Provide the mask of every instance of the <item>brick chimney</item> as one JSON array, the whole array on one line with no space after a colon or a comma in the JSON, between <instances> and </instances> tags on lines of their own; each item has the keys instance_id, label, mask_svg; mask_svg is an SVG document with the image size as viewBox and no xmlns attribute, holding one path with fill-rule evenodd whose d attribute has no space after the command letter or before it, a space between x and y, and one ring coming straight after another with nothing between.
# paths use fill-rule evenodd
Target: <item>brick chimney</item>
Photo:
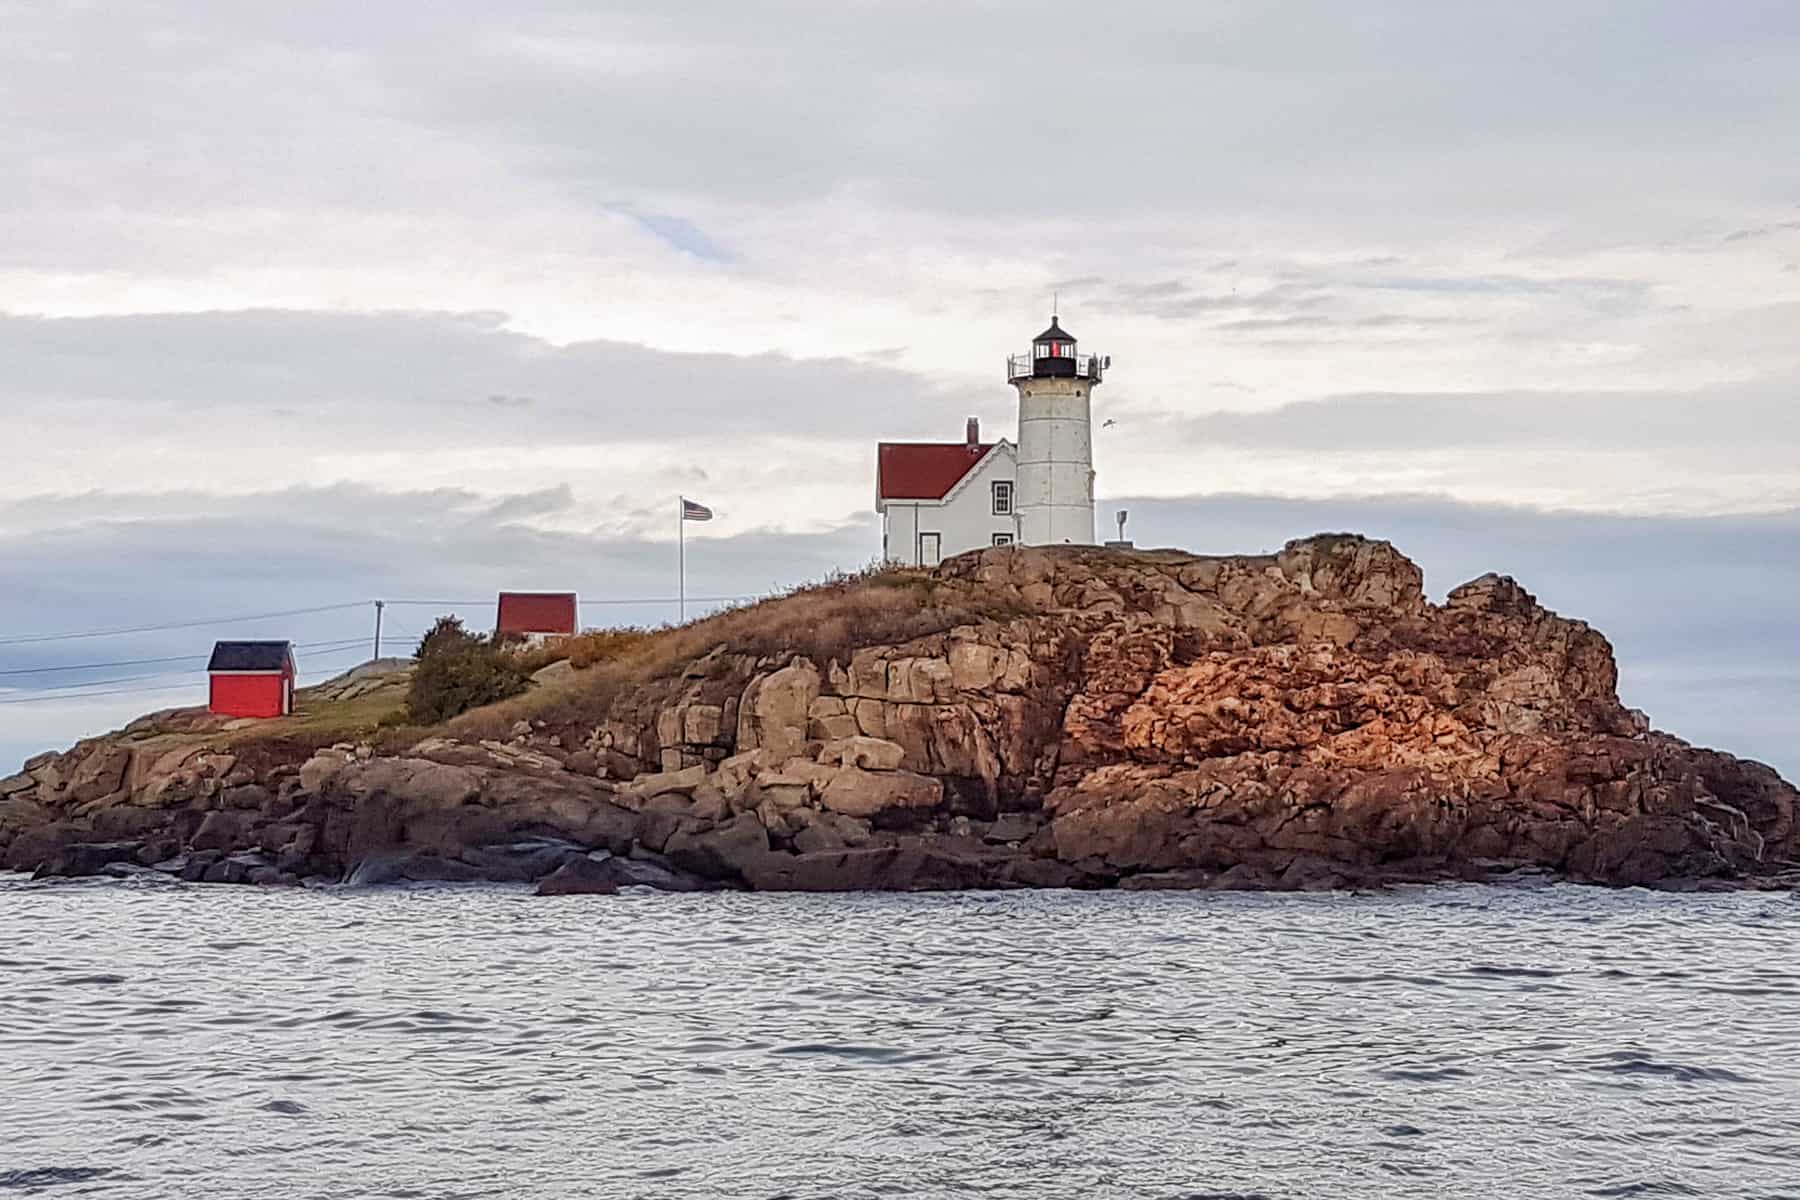
<instances>
[{"instance_id":1,"label":"brick chimney","mask_svg":"<svg viewBox=\"0 0 1800 1200\"><path fill-rule=\"evenodd\" d=\"M966 443L968 450L972 453L977 452L980 442L980 435L979 418L971 416L967 419L966 428Z\"/></svg>"}]
</instances>

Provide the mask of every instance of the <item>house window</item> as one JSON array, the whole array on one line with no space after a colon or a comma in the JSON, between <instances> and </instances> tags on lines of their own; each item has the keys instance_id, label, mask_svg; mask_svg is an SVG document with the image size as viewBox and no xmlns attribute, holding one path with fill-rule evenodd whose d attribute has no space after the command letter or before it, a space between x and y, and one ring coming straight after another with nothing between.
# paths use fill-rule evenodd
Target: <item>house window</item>
<instances>
[{"instance_id":1,"label":"house window","mask_svg":"<svg viewBox=\"0 0 1800 1200\"><path fill-rule=\"evenodd\" d=\"M919 566L937 566L941 561L941 535L936 532L920 532L919 537Z\"/></svg>"},{"instance_id":2,"label":"house window","mask_svg":"<svg viewBox=\"0 0 1800 1200\"><path fill-rule=\"evenodd\" d=\"M997 481L992 484L992 510L994 516L1009 516L1013 514L1013 483L1009 481Z\"/></svg>"},{"instance_id":3,"label":"house window","mask_svg":"<svg viewBox=\"0 0 1800 1200\"><path fill-rule=\"evenodd\" d=\"M997 547L1013 545L1014 540L1013 535L1008 533L997 533L992 536L992 545Z\"/></svg>"}]
</instances>

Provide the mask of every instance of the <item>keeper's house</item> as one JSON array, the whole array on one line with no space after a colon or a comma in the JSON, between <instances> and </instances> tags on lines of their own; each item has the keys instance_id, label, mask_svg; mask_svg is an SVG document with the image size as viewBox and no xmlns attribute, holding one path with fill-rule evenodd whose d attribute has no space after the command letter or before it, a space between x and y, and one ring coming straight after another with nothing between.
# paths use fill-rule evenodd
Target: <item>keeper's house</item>
<instances>
[{"instance_id":1,"label":"keeper's house","mask_svg":"<svg viewBox=\"0 0 1800 1200\"><path fill-rule=\"evenodd\" d=\"M963 442L937 443L879 443L876 509L883 519L883 561L912 566L936 566L942 559L974 548L1013 544L1017 535L1014 495L1017 466L1015 447L1004 439L994 443L982 442L977 419L969 418Z\"/></svg>"},{"instance_id":2,"label":"keeper's house","mask_svg":"<svg viewBox=\"0 0 1800 1200\"><path fill-rule=\"evenodd\" d=\"M297 671L291 641L221 641L216 643L209 661L209 709L212 713L234 717L272 718L288 715L293 711L293 695Z\"/></svg>"},{"instance_id":3,"label":"keeper's house","mask_svg":"<svg viewBox=\"0 0 1800 1200\"><path fill-rule=\"evenodd\" d=\"M500 638L539 641L555 636L573 636L578 630L578 601L576 593L501 592L498 598L496 633Z\"/></svg>"}]
</instances>

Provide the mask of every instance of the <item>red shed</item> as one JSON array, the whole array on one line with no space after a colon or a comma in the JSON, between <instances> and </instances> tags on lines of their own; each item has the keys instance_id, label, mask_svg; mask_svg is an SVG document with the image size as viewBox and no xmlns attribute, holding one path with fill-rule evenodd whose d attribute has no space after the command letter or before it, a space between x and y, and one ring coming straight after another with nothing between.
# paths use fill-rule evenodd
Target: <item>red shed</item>
<instances>
[{"instance_id":1,"label":"red shed","mask_svg":"<svg viewBox=\"0 0 1800 1200\"><path fill-rule=\"evenodd\" d=\"M291 643L287 641L221 641L216 643L209 664L209 710L216 714L238 717L273 718L292 713L296 668Z\"/></svg>"},{"instance_id":2,"label":"red shed","mask_svg":"<svg viewBox=\"0 0 1800 1200\"><path fill-rule=\"evenodd\" d=\"M499 594L496 631L499 636L538 637L575 634L578 629L578 605L576 593L547 593L503 592Z\"/></svg>"}]
</instances>

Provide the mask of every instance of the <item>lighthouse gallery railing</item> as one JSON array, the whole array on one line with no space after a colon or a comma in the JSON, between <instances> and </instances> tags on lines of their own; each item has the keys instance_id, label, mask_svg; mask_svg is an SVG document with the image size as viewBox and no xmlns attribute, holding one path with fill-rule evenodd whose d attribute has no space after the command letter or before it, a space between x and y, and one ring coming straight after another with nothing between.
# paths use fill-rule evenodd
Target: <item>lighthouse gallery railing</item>
<instances>
[{"instance_id":1,"label":"lighthouse gallery railing","mask_svg":"<svg viewBox=\"0 0 1800 1200\"><path fill-rule=\"evenodd\" d=\"M1009 382L1019 379L1032 377L1040 357L1029 353L1021 355L1009 355L1007 361L1007 377ZM1104 365L1104 355L1077 354L1073 358L1074 376L1097 380L1101 378Z\"/></svg>"}]
</instances>

